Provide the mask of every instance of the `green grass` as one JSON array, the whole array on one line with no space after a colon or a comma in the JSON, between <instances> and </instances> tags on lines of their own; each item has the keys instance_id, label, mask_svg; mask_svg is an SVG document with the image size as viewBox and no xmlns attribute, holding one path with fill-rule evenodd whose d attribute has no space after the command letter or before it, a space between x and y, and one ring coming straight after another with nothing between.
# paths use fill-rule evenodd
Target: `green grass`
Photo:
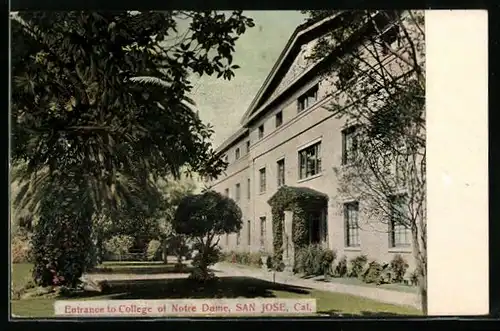
<instances>
[{"instance_id":1,"label":"green grass","mask_svg":"<svg viewBox=\"0 0 500 331\"><path fill-rule=\"evenodd\" d=\"M72 297L71 300L85 300L144 299L217 298L289 298L304 299L313 298L317 299L317 309L318 313L334 316L366 316L383 314L388 315L420 315L419 311L415 309L377 302L372 300L349 295L315 290L307 288L274 283L247 277L229 277L219 279L202 287L189 279L146 280L110 281L109 291L104 295L95 295L91 293L86 293L79 297ZM17 300L11 300L11 311L15 316L30 317L53 317L53 305L56 300L64 300L64 298L48 298L41 297ZM13 265L13 283L19 285L30 277L30 265Z\"/></svg>"}]
</instances>

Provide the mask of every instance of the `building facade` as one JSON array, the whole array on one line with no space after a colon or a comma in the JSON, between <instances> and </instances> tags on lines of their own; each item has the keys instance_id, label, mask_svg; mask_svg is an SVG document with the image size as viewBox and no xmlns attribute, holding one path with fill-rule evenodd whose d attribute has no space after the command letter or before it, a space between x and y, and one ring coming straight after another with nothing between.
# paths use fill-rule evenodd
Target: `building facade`
<instances>
[{"instance_id":1,"label":"building facade","mask_svg":"<svg viewBox=\"0 0 500 331\"><path fill-rule=\"evenodd\" d=\"M339 118L327 107L331 99L331 82L321 74L321 63L312 63L306 59L315 43L324 31L338 23L335 16L314 24L298 26L257 95L242 119L240 129L219 147L218 151L229 164L225 173L211 182L212 189L229 196L239 204L243 214L243 228L239 234L233 234L220 238L220 246L227 251L273 251L273 236L271 207L268 202L281 186L306 187L329 196L328 206L310 217L311 243L318 243L336 251L339 257L345 255L348 259L363 254L378 261L389 262L395 254L401 254L413 268L413 262L410 230L402 226L374 222L369 228L359 226L363 201L344 200L338 196L338 179L334 168L348 166L349 157L356 147L353 134L355 127L349 125L346 119ZM392 59L388 54L386 61L389 66Z\"/></svg>"}]
</instances>

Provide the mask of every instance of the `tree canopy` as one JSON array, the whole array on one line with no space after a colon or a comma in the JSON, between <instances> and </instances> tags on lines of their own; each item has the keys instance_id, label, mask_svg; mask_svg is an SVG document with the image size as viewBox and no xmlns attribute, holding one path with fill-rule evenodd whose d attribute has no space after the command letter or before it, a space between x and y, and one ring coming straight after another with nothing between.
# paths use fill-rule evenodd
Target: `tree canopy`
<instances>
[{"instance_id":1,"label":"tree canopy","mask_svg":"<svg viewBox=\"0 0 500 331\"><path fill-rule=\"evenodd\" d=\"M190 236L203 238L207 236L212 239L219 235L238 232L242 226L242 213L235 201L217 192L209 190L201 194L187 196L180 202L175 215L174 222L174 230L178 233L186 234Z\"/></svg>"},{"instance_id":2,"label":"tree canopy","mask_svg":"<svg viewBox=\"0 0 500 331\"><path fill-rule=\"evenodd\" d=\"M92 227L104 225L105 221L115 222L126 217L137 220L150 219L157 211L163 200L157 185L159 178L179 177L183 168L208 176L217 176L227 165L215 154L210 141L212 128L200 120L193 102L187 96L192 88L191 80L194 75L216 75L220 78L231 79L238 66L232 63L235 42L246 29L255 24L239 10L228 14L213 11L195 12L176 11L160 12L97 12L75 11L70 12L20 12L12 15L12 96L11 117L14 178L21 186L16 201L18 207L40 215L35 237L42 246L35 254L36 278L48 283L50 272L60 275L73 285L85 267L86 253L91 251L90 233L94 233ZM46 242L55 237L78 241L65 248L62 241ZM59 269L69 265L76 265L70 271ZM48 264L54 266L52 271L46 270Z\"/></svg>"},{"instance_id":3,"label":"tree canopy","mask_svg":"<svg viewBox=\"0 0 500 331\"><path fill-rule=\"evenodd\" d=\"M32 175L38 174L37 181L50 180L75 174L85 177L85 188L97 207L115 205L137 191L142 194L154 185L151 179L168 175L178 176L181 166L187 165L191 170L210 175L219 173L226 164L216 157L210 144L211 128L200 120L187 95L192 87L190 80L194 74L216 75L230 80L238 66L231 63L235 42L247 27L253 26L252 20L235 11L229 16L215 12L146 12L134 13L124 12L20 12L12 18L12 162L26 166L22 178L33 180ZM184 33L176 31L180 22L188 22L188 27Z\"/></svg>"}]
</instances>

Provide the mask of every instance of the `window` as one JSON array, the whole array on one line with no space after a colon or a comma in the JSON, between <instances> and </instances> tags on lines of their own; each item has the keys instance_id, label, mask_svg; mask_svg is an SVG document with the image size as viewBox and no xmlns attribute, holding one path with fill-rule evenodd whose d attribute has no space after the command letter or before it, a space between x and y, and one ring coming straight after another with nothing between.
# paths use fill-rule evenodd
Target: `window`
<instances>
[{"instance_id":1,"label":"window","mask_svg":"<svg viewBox=\"0 0 500 331\"><path fill-rule=\"evenodd\" d=\"M247 222L247 245L251 246L251 223L249 219Z\"/></svg>"},{"instance_id":2,"label":"window","mask_svg":"<svg viewBox=\"0 0 500 331\"><path fill-rule=\"evenodd\" d=\"M260 186L260 193L262 193L266 191L266 170L267 169L263 168L259 170Z\"/></svg>"},{"instance_id":3,"label":"window","mask_svg":"<svg viewBox=\"0 0 500 331\"><path fill-rule=\"evenodd\" d=\"M224 155L224 162L228 163L229 162L228 159L228 155Z\"/></svg>"},{"instance_id":4,"label":"window","mask_svg":"<svg viewBox=\"0 0 500 331\"><path fill-rule=\"evenodd\" d=\"M229 236L227 233L225 236L225 245L228 246L229 244Z\"/></svg>"},{"instance_id":5,"label":"window","mask_svg":"<svg viewBox=\"0 0 500 331\"><path fill-rule=\"evenodd\" d=\"M251 182L249 177L247 180L247 199L251 199Z\"/></svg>"},{"instance_id":6,"label":"window","mask_svg":"<svg viewBox=\"0 0 500 331\"><path fill-rule=\"evenodd\" d=\"M283 124L283 115L281 110L280 112L278 112L275 116L275 122L276 128L277 128Z\"/></svg>"},{"instance_id":7,"label":"window","mask_svg":"<svg viewBox=\"0 0 500 331\"><path fill-rule=\"evenodd\" d=\"M302 95L298 98L298 112L300 112L312 106L318 99L318 87L317 85Z\"/></svg>"},{"instance_id":8,"label":"window","mask_svg":"<svg viewBox=\"0 0 500 331\"><path fill-rule=\"evenodd\" d=\"M265 247L266 231L266 217L260 217L260 245L262 248Z\"/></svg>"},{"instance_id":9,"label":"window","mask_svg":"<svg viewBox=\"0 0 500 331\"><path fill-rule=\"evenodd\" d=\"M321 141L315 144L304 149L299 151L299 179L304 179L315 175L321 173L321 154L320 156L321 149Z\"/></svg>"},{"instance_id":10,"label":"window","mask_svg":"<svg viewBox=\"0 0 500 331\"><path fill-rule=\"evenodd\" d=\"M226 188L225 191L225 196L228 197L229 197L229 188Z\"/></svg>"},{"instance_id":11,"label":"window","mask_svg":"<svg viewBox=\"0 0 500 331\"><path fill-rule=\"evenodd\" d=\"M284 185L285 185L285 161L286 160L282 159L278 161L277 162L277 186L280 187Z\"/></svg>"},{"instance_id":12,"label":"window","mask_svg":"<svg viewBox=\"0 0 500 331\"><path fill-rule=\"evenodd\" d=\"M352 126L342 131L342 164L348 164L353 162L357 150L358 144L357 139L355 134L356 130L355 126Z\"/></svg>"},{"instance_id":13,"label":"window","mask_svg":"<svg viewBox=\"0 0 500 331\"><path fill-rule=\"evenodd\" d=\"M344 205L345 230L345 243L346 247L356 247L360 246L358 220L359 206L358 202L351 202L353 203L348 203Z\"/></svg>"},{"instance_id":14,"label":"window","mask_svg":"<svg viewBox=\"0 0 500 331\"><path fill-rule=\"evenodd\" d=\"M237 161L240 157L240 150L238 147L235 151L235 158Z\"/></svg>"},{"instance_id":15,"label":"window","mask_svg":"<svg viewBox=\"0 0 500 331\"><path fill-rule=\"evenodd\" d=\"M241 192L240 187L240 183L237 183L235 186L235 200L238 202L240 200Z\"/></svg>"},{"instance_id":16,"label":"window","mask_svg":"<svg viewBox=\"0 0 500 331\"><path fill-rule=\"evenodd\" d=\"M247 141L246 144L246 153L248 154L250 150L250 141Z\"/></svg>"},{"instance_id":17,"label":"window","mask_svg":"<svg viewBox=\"0 0 500 331\"><path fill-rule=\"evenodd\" d=\"M391 216L389 224L389 243L391 248L400 247L405 247L410 245L411 235L411 231L409 227L405 224L406 209L404 205L405 201L405 195L400 195L391 197L389 202L391 205Z\"/></svg>"},{"instance_id":18,"label":"window","mask_svg":"<svg viewBox=\"0 0 500 331\"><path fill-rule=\"evenodd\" d=\"M239 246L241 242L241 233L240 230L237 234L236 241L236 245Z\"/></svg>"},{"instance_id":19,"label":"window","mask_svg":"<svg viewBox=\"0 0 500 331\"><path fill-rule=\"evenodd\" d=\"M264 134L264 126L263 124L259 126L258 131L258 138L261 139L263 138Z\"/></svg>"}]
</instances>

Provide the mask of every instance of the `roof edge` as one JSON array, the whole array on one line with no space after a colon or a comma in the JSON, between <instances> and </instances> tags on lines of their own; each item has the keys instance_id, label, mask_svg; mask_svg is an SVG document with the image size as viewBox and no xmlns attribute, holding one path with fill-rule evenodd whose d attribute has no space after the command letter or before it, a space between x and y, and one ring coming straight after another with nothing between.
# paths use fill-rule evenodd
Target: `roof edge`
<instances>
[{"instance_id":1,"label":"roof edge","mask_svg":"<svg viewBox=\"0 0 500 331\"><path fill-rule=\"evenodd\" d=\"M346 10L340 10L335 14L327 17L319 21L312 23L307 22L300 25L295 29L281 53L272 68L247 110L241 118L240 123L243 126L247 125L247 121L250 115L256 110L256 106L261 99L263 95L269 87L277 72L279 70L287 56L291 51L294 47L298 38L305 33L316 29L326 23L331 21L341 15Z\"/></svg>"},{"instance_id":2,"label":"roof edge","mask_svg":"<svg viewBox=\"0 0 500 331\"><path fill-rule=\"evenodd\" d=\"M215 153L218 154L223 152L236 141L242 137L249 133L249 129L245 127L241 127L241 128L234 132L231 136L227 138L215 149Z\"/></svg>"}]
</instances>

